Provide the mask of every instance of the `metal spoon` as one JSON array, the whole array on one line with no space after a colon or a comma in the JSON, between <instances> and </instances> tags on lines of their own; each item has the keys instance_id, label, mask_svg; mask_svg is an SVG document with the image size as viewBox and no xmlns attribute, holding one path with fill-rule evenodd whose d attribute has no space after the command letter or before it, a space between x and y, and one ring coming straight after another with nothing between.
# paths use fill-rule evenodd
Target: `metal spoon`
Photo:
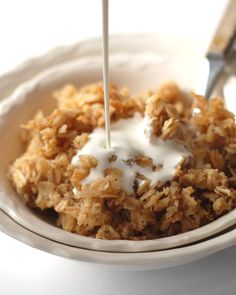
<instances>
[{"instance_id":1,"label":"metal spoon","mask_svg":"<svg viewBox=\"0 0 236 295\"><path fill-rule=\"evenodd\" d=\"M209 99L220 76L224 69L226 64L229 62L233 55L236 51L236 0L230 0L229 4L227 8L212 40L208 49L206 56L209 62L209 73L206 90L205 91L205 97Z\"/></svg>"}]
</instances>

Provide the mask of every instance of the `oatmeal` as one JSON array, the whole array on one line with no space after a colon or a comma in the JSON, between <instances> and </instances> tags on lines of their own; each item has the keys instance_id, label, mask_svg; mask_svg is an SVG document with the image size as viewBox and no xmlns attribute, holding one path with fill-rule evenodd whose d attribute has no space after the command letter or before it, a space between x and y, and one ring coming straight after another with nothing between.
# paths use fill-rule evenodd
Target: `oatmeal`
<instances>
[{"instance_id":1,"label":"oatmeal","mask_svg":"<svg viewBox=\"0 0 236 295\"><path fill-rule=\"evenodd\" d=\"M105 141L103 93L102 84L97 83L84 86L78 89L71 85L66 86L54 94L57 101L57 106L48 117L39 111L32 120L22 126L22 135L26 148L24 154L14 161L9 170L9 177L14 188L29 206L43 210L51 208L58 214L57 224L65 230L82 235L104 239L125 239L140 240L164 237L195 229L212 221L236 207L236 126L233 114L226 109L222 100L217 97L208 101L203 97L192 94L192 100L173 83L167 83L155 91L149 91L137 97L131 96L126 88L118 89L114 86L110 86L110 106L112 129L111 135L118 147L104 153L101 142L96 141L97 136ZM122 132L128 136L122 141ZM151 148L145 150L145 143Z\"/></svg>"}]
</instances>

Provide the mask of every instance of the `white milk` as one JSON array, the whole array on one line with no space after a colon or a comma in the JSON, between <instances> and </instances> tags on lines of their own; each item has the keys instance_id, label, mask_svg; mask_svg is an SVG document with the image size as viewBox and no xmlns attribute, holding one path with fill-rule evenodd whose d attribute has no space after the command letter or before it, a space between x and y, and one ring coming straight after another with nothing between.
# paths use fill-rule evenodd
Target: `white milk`
<instances>
[{"instance_id":1,"label":"white milk","mask_svg":"<svg viewBox=\"0 0 236 295\"><path fill-rule=\"evenodd\" d=\"M110 119L109 98L109 48L109 32L108 28L109 20L109 4L108 0L103 0L103 52L103 77L104 99L105 119L106 144L106 148L110 148L111 144L110 123Z\"/></svg>"},{"instance_id":2,"label":"white milk","mask_svg":"<svg viewBox=\"0 0 236 295\"><path fill-rule=\"evenodd\" d=\"M106 168L110 167L119 168L122 172L122 183L123 187L128 193L132 193L135 178L137 173L141 174L150 180L152 185L155 181L165 182L173 179L176 166L181 162L183 158L189 156L189 153L184 146L171 140L164 141L154 135L150 136L152 133L150 130L150 119L144 118L137 112L135 116L129 119L123 119L111 125L111 136L112 140L110 149L106 149L105 145L106 139L105 130L102 128L97 128L90 134L88 143L73 157L72 162L75 166L80 166L80 155L91 155L97 159L98 163L97 167L91 169L90 174L82 182L82 184L87 184L103 176L103 173ZM150 167L141 167L135 163L129 161L141 155L144 155L151 158L155 166L163 166L156 171L155 171ZM109 160L113 154L117 157L115 161L110 164ZM126 164L128 160L130 164Z\"/></svg>"},{"instance_id":3,"label":"white milk","mask_svg":"<svg viewBox=\"0 0 236 295\"><path fill-rule=\"evenodd\" d=\"M108 0L103 0L103 72L104 94L105 120L105 130L102 128L97 128L90 134L88 143L73 157L72 162L75 166L80 166L80 155L90 155L94 157L98 160L98 165L91 169L90 173L82 182L82 184L87 184L95 180L104 176L104 170L107 168L118 168L122 173L122 186L128 193L132 193L135 179L138 174L143 176L150 180L152 185L158 181L163 182L173 179L176 167L185 157L189 156L189 152L181 145L171 140L163 141L154 135L152 129L152 120L147 117L143 118L140 114L136 113L134 117L130 119L123 119L111 125L110 124L108 77L109 75L109 62L108 58L109 54L108 45ZM137 156L147 156L153 160L153 165L161 168L154 170L150 167L142 167L133 162ZM110 163L109 159L115 154L116 160Z\"/></svg>"}]
</instances>

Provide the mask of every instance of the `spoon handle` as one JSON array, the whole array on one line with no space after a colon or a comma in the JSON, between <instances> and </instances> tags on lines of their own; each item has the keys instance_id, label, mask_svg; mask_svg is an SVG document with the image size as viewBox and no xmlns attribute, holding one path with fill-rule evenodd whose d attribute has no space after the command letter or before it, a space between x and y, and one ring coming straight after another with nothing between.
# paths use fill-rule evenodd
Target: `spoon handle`
<instances>
[{"instance_id":1,"label":"spoon handle","mask_svg":"<svg viewBox=\"0 0 236 295\"><path fill-rule=\"evenodd\" d=\"M231 48L232 43L233 43L236 36L236 0L230 0L222 19L217 29L213 39L209 47L208 51L208 55L212 55L225 58Z\"/></svg>"}]
</instances>

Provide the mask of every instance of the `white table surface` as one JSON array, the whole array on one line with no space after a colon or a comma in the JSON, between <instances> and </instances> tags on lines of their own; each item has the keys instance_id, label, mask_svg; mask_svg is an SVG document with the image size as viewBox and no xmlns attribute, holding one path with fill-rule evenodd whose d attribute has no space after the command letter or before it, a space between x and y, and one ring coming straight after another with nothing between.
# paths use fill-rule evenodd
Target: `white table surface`
<instances>
[{"instance_id":1,"label":"white table surface","mask_svg":"<svg viewBox=\"0 0 236 295\"><path fill-rule=\"evenodd\" d=\"M119 272L96 268L63 258L57 257L29 247L0 232L0 295L37 294L66 294L70 295L77 294L125 294L138 294L212 295L236 295L236 282L235 278L236 266L236 247L221 252L196 262L181 266L162 270L146 272ZM28 57L40 54L57 45L73 43L88 37L99 36L101 31L100 16L100 0L57 0L43 1L23 0L19 1L13 0L0 0L0 35L1 39L0 54L0 75ZM208 42L228 0L118 0L110 0L110 33L142 32L158 32L183 36L192 36L202 40L203 45Z\"/></svg>"}]
</instances>

